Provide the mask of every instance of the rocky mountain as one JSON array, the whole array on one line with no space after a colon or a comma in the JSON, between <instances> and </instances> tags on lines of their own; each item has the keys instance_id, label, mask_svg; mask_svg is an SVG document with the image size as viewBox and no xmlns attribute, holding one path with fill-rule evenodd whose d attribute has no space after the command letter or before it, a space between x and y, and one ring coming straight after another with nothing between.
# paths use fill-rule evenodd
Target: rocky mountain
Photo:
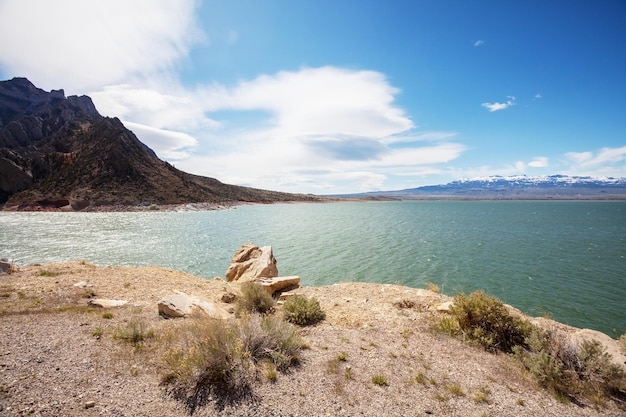
<instances>
[{"instance_id":1,"label":"rocky mountain","mask_svg":"<svg viewBox=\"0 0 626 417\"><path fill-rule=\"evenodd\" d=\"M310 195L296 195L225 184L215 179L186 173L161 160L116 118L100 116L89 96L65 96L64 90L43 91L23 77L0 82L0 206L27 209L58 207L69 205L79 210L88 206L170 204L203 202L208 203L265 202L315 200L320 198Z\"/></svg>"},{"instance_id":2,"label":"rocky mountain","mask_svg":"<svg viewBox=\"0 0 626 417\"><path fill-rule=\"evenodd\" d=\"M599 177L555 175L545 176L522 176L493 176L459 180L442 185L426 186L402 190L374 192L349 196L351 197L405 199L445 198L458 199L587 199L626 200L626 178Z\"/></svg>"}]
</instances>

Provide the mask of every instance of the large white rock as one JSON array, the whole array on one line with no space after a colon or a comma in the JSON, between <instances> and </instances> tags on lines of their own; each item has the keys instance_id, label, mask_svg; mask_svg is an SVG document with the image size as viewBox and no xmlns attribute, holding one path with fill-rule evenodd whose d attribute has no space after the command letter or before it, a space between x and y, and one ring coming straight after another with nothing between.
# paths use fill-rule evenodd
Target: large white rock
<instances>
[{"instance_id":1,"label":"large white rock","mask_svg":"<svg viewBox=\"0 0 626 417\"><path fill-rule=\"evenodd\" d=\"M270 295L274 294L276 291L280 291L287 288L291 289L299 286L300 281L300 277L296 276L289 276L285 277L260 278L253 281L263 286Z\"/></svg>"},{"instance_id":2,"label":"large white rock","mask_svg":"<svg viewBox=\"0 0 626 417\"><path fill-rule=\"evenodd\" d=\"M159 314L165 317L172 318L186 317L190 315L196 307L209 316L214 318L225 319L230 317L229 313L217 304L204 300L198 297L188 295L181 292L176 292L176 294L171 294L166 296L158 302L158 310Z\"/></svg>"},{"instance_id":3,"label":"large white rock","mask_svg":"<svg viewBox=\"0 0 626 417\"><path fill-rule=\"evenodd\" d=\"M236 252L232 259L229 267L226 272L225 277L227 281L252 281L258 278L270 278L278 276L278 271L276 265L276 259L274 258L271 246L259 247L250 243L241 246Z\"/></svg>"}]
</instances>

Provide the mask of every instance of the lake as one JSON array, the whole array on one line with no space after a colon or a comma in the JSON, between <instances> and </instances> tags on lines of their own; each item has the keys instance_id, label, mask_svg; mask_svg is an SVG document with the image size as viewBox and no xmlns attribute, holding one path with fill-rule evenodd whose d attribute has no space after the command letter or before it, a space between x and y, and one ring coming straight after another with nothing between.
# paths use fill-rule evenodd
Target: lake
<instances>
[{"instance_id":1,"label":"lake","mask_svg":"<svg viewBox=\"0 0 626 417\"><path fill-rule=\"evenodd\" d=\"M304 286L317 286L349 281L404 284L413 287L425 287L424 282L435 283L448 295L482 289L531 315L547 315L570 325L595 329L616 337L626 332L626 202L486 201L414 201L408 202L250 205L222 211L113 213L0 213L0 257L10 258L18 265L83 259L98 265L155 265L188 272L206 278L223 276L236 249L245 242L273 246L280 275L299 275Z\"/></svg>"}]
</instances>

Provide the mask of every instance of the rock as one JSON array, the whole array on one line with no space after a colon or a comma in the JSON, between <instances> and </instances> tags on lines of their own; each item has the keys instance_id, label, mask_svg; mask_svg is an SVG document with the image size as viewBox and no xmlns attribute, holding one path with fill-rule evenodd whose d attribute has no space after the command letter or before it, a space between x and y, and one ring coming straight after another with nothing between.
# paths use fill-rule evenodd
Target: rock
<instances>
[{"instance_id":1,"label":"rock","mask_svg":"<svg viewBox=\"0 0 626 417\"><path fill-rule=\"evenodd\" d=\"M446 301L436 306L436 310L442 312L449 312L451 307L454 305L453 301Z\"/></svg>"},{"instance_id":2,"label":"rock","mask_svg":"<svg viewBox=\"0 0 626 417\"><path fill-rule=\"evenodd\" d=\"M217 304L202 300L198 299L194 301L193 306L198 308L202 310L206 314L210 317L221 319L227 319L230 317L230 313L221 308Z\"/></svg>"},{"instance_id":3,"label":"rock","mask_svg":"<svg viewBox=\"0 0 626 417\"><path fill-rule=\"evenodd\" d=\"M85 281L80 281L72 285L75 287L80 288L89 288L93 287L93 284Z\"/></svg>"},{"instance_id":4,"label":"rock","mask_svg":"<svg viewBox=\"0 0 626 417\"><path fill-rule=\"evenodd\" d=\"M229 304L234 302L236 298L236 295L230 292L229 292L222 294L221 300L223 303L227 303Z\"/></svg>"},{"instance_id":5,"label":"rock","mask_svg":"<svg viewBox=\"0 0 626 417\"><path fill-rule=\"evenodd\" d=\"M270 278L278 276L278 271L276 265L276 260L273 255L271 246L259 247L253 244L243 244L236 252L232 259L229 267L226 272L225 277L227 281L251 281L260 278Z\"/></svg>"},{"instance_id":6,"label":"rock","mask_svg":"<svg viewBox=\"0 0 626 417\"><path fill-rule=\"evenodd\" d=\"M167 318L176 318L189 316L196 307L211 317L222 319L226 319L230 317L230 313L216 304L181 292L174 294L168 295L158 302L158 310L159 314Z\"/></svg>"},{"instance_id":7,"label":"rock","mask_svg":"<svg viewBox=\"0 0 626 417\"><path fill-rule=\"evenodd\" d=\"M127 304L128 302L129 301L125 300L101 299L92 299L88 301L88 305L91 307L106 308L110 308L119 307Z\"/></svg>"},{"instance_id":8,"label":"rock","mask_svg":"<svg viewBox=\"0 0 626 417\"><path fill-rule=\"evenodd\" d=\"M10 274L14 271L14 267L12 263L6 259L2 259L1 261L0 259L0 273Z\"/></svg>"},{"instance_id":9,"label":"rock","mask_svg":"<svg viewBox=\"0 0 626 417\"><path fill-rule=\"evenodd\" d=\"M253 281L263 286L269 294L274 294L275 292L287 289L294 289L298 287L300 282L300 277L296 276L289 276L285 277L260 278Z\"/></svg>"},{"instance_id":10,"label":"rock","mask_svg":"<svg viewBox=\"0 0 626 417\"><path fill-rule=\"evenodd\" d=\"M84 408L87 409L95 407L96 403L95 401L88 401L84 403Z\"/></svg>"},{"instance_id":11,"label":"rock","mask_svg":"<svg viewBox=\"0 0 626 417\"><path fill-rule=\"evenodd\" d=\"M175 318L188 316L191 312L193 307L192 298L185 294L179 293L166 296L158 302L158 311L160 315L170 318Z\"/></svg>"}]
</instances>

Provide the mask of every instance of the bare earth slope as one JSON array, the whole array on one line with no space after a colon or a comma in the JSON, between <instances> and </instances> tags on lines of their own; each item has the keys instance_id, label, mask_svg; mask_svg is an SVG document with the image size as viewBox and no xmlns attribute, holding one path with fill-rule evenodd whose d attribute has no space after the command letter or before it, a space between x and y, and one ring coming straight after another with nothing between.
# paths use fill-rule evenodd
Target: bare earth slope
<instances>
[{"instance_id":1,"label":"bare earth slope","mask_svg":"<svg viewBox=\"0 0 626 417\"><path fill-rule=\"evenodd\" d=\"M258 382L252 399L220 408L210 404L198 409L194 416L230 415L235 416L374 416L624 416L613 403L599 409L583 404L561 403L549 393L539 388L511 357L494 355L431 331L430 324L440 313L432 308L449 298L426 290L385 284L342 283L330 286L301 288L298 292L318 299L328 316L321 324L303 329L304 340L311 347L303 351L301 365L286 374L279 374L276 382ZM159 355L163 345L158 335L185 319L165 320L157 315L157 300L177 290L216 302L225 291L237 291L236 285L219 280L207 280L179 272L158 268L101 267L76 262L23 267L16 273L0 276L0 416L188 416L183 405L168 396L159 384L162 370ZM136 348L114 337L130 320L141 321L150 327L156 336ZM100 298L128 300L128 305L107 310L87 308L88 295ZM381 386L371 383L374 375L384 376L389 384ZM74 286L81 280L91 285L84 288ZM415 305L411 308L400 308L400 301Z\"/></svg>"}]
</instances>

